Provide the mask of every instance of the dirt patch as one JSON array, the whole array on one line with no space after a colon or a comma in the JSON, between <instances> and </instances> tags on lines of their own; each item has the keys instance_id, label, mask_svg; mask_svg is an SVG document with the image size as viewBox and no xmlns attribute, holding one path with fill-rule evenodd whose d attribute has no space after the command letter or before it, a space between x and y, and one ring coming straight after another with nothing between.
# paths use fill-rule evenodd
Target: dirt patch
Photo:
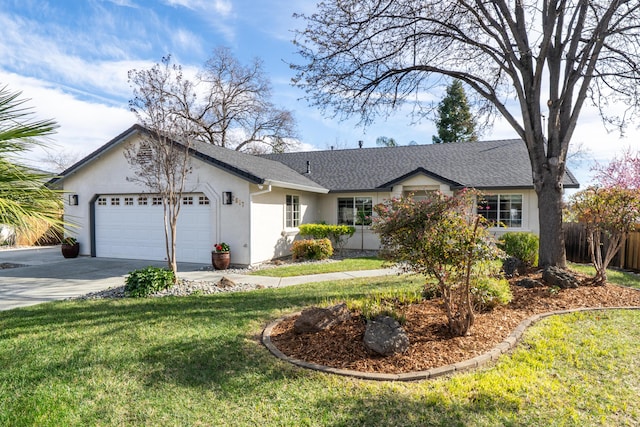
<instances>
[{"instance_id":1,"label":"dirt patch","mask_svg":"<svg viewBox=\"0 0 640 427\"><path fill-rule=\"evenodd\" d=\"M315 333L296 334L293 330L294 317L283 321L274 328L271 335L272 342L281 352L293 358L325 366L364 372L387 373L402 373L426 370L463 361L485 353L504 340L522 320L533 315L552 311L579 308L640 306L640 291L610 284L596 287L588 286L562 290L545 286L528 289L516 285L512 282L513 299L509 305L484 313L477 313L475 322L469 335L464 337L451 337L446 330L446 317L438 299L400 307L407 321L403 326L409 337L410 347L405 353L384 357L369 354L362 343L365 327L365 320L355 312L351 320L326 331ZM540 274L531 274L531 278L541 280Z\"/></svg>"}]
</instances>

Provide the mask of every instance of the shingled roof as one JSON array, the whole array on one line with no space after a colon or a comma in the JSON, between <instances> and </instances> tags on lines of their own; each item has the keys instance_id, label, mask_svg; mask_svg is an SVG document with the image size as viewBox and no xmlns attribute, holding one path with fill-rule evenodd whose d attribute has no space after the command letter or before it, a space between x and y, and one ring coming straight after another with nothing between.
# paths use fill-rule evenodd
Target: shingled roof
<instances>
[{"instance_id":1,"label":"shingled roof","mask_svg":"<svg viewBox=\"0 0 640 427\"><path fill-rule=\"evenodd\" d=\"M315 192L325 193L329 190L305 176L276 161L197 141L191 141L190 147L194 156L205 162L215 166L255 184L271 184L286 188L298 189ZM148 129L136 124L61 173L59 177L52 179L50 183L56 183L71 175L105 153L118 145L132 135L138 133L147 133Z\"/></svg>"},{"instance_id":2,"label":"shingled roof","mask_svg":"<svg viewBox=\"0 0 640 427\"><path fill-rule=\"evenodd\" d=\"M520 139L511 139L471 143L458 143L338 150L299 152L256 156L196 141L191 143L192 154L203 161L256 184L271 184L282 187L322 193L336 192L390 191L393 185L417 174L425 174L449 185L451 189L470 187L481 189L526 189L533 188L531 168L525 144ZM50 181L54 183L72 174L117 145L133 134L148 131L140 125L134 125ZM566 188L578 188L579 184L568 170L563 181Z\"/></svg>"},{"instance_id":3,"label":"shingled roof","mask_svg":"<svg viewBox=\"0 0 640 427\"><path fill-rule=\"evenodd\" d=\"M515 139L469 143L454 143L374 148L300 152L264 155L265 158L277 161L306 176L332 192L377 191L388 191L397 182L414 175L422 173L446 183L452 188L473 187L479 189L526 189L533 188L532 171L526 147L522 140ZM569 188L578 188L579 184L571 173L567 172L564 179L564 187ZM306 174L308 161L310 173Z\"/></svg>"},{"instance_id":4,"label":"shingled roof","mask_svg":"<svg viewBox=\"0 0 640 427\"><path fill-rule=\"evenodd\" d=\"M257 184L269 183L287 188L295 188L324 193L328 191L323 186L279 162L262 157L248 154L202 142L192 141L191 146L195 156L206 162L219 167L227 171Z\"/></svg>"}]
</instances>

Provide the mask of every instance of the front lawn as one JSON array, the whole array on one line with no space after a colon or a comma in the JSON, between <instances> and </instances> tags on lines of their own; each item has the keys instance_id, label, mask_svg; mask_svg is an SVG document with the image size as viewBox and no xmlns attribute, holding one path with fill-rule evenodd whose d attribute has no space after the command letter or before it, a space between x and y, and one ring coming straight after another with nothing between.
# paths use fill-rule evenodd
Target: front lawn
<instances>
[{"instance_id":1,"label":"front lawn","mask_svg":"<svg viewBox=\"0 0 640 427\"><path fill-rule=\"evenodd\" d=\"M376 257L362 257L358 258L350 258L337 261L307 263L295 264L295 263L280 267L270 268L255 271L250 274L254 275L276 277L287 277L328 273L379 269L384 267L384 261Z\"/></svg>"},{"instance_id":2,"label":"front lawn","mask_svg":"<svg viewBox=\"0 0 640 427\"><path fill-rule=\"evenodd\" d=\"M612 311L557 316L542 321L528 331L523 342L512 355L502 357L495 366L449 378L413 383L379 383L323 374L295 367L272 357L257 339L264 325L275 318L313 304L345 297L357 298L368 293L393 288L420 289L422 280L403 277L385 277L203 296L59 302L0 312L0 425L22 426L113 425L356 426L388 425L419 426L576 425L638 425L640 421L640 327L640 311Z\"/></svg>"}]
</instances>

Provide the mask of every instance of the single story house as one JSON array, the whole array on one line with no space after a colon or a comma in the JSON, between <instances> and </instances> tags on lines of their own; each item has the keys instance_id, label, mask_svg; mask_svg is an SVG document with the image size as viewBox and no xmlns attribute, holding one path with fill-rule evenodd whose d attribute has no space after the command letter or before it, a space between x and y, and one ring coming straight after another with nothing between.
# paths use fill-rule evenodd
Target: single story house
<instances>
[{"instance_id":1,"label":"single story house","mask_svg":"<svg viewBox=\"0 0 640 427\"><path fill-rule=\"evenodd\" d=\"M209 263L213 244L224 241L231 246L231 263L238 265L251 265L287 255L293 239L297 236L299 223L356 224L356 234L347 243L346 248L378 249L379 241L368 225L373 206L388 198L413 193L418 197L426 191L437 190L450 194L459 189L471 187L485 191L490 208L484 212L490 219L502 221L511 229L539 233L537 197L532 184L531 168L525 146L520 139L479 142L302 152L257 156L198 142L192 143L191 160L192 171L188 176L178 222L177 257L179 262ZM146 131L142 126L134 125L65 171L54 182L65 190L65 219L79 226L71 231L80 243L82 256L161 260L166 259L163 226L163 209L161 200L142 185L131 180L134 173L124 155L125 147L142 142ZM564 180L565 188L578 188L578 183L569 171Z\"/></svg>"}]
</instances>

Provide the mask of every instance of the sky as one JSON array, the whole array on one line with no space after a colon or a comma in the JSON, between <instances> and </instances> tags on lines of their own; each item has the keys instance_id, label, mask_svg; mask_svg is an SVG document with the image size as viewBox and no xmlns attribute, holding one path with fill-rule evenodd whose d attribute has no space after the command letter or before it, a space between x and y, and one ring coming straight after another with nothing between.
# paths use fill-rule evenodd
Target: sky
<instances>
[{"instance_id":1,"label":"sky","mask_svg":"<svg viewBox=\"0 0 640 427\"><path fill-rule=\"evenodd\" d=\"M378 136L392 137L403 146L412 141L428 145L436 132L434 122L426 121L416 124L402 111L377 121L366 129L359 127L356 119L344 121L325 116L302 99L304 93L290 83L294 73L288 64L302 62L292 42L295 28L303 28L304 20L292 17L296 13L312 14L315 9L314 0L0 0L0 87L6 86L12 91L21 91L39 118L56 120L59 130L48 142L49 154L80 158L98 148L135 123L136 117L128 110L128 101L133 95L127 79L128 70L149 68L168 53L190 73L203 65L217 46L228 46L239 60L246 64L255 57L260 58L273 87L273 102L277 106L294 112L303 149L356 148L360 139L366 147L374 147ZM596 162L604 164L627 148L640 149L640 130L630 128L624 137L606 131L594 108L585 108L572 142L586 149L585 161L569 165L584 187L591 179L590 167ZM483 134L483 140L514 138L516 134L504 120L497 120L492 128ZM48 166L41 161L49 155L36 149L22 160L36 167ZM437 102L443 93L427 94Z\"/></svg>"}]
</instances>

